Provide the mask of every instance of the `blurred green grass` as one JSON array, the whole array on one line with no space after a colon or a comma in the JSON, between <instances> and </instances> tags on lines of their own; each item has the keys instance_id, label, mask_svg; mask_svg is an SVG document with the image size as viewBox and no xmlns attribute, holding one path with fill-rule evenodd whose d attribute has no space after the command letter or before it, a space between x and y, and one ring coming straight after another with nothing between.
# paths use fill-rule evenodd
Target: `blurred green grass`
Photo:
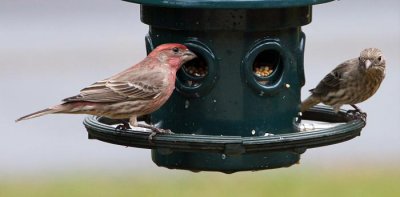
<instances>
[{"instance_id":1,"label":"blurred green grass","mask_svg":"<svg viewBox=\"0 0 400 197\"><path fill-rule=\"evenodd\" d=\"M48 176L25 176L2 178L0 182L0 196L4 197L37 196L44 197L48 196L55 197L72 196L76 197L83 196L87 197L116 196L186 196L190 197L205 196L299 196L311 197L315 196L322 197L358 197L372 197L400 196L400 172L399 168L381 169L364 169L352 168L330 171L326 169L306 169L293 167L288 169L268 170L270 171L236 173L229 175L207 172L195 173L173 170L158 169L153 172L140 173L136 175L129 171L116 174L92 173L77 172L60 175Z\"/></svg>"}]
</instances>

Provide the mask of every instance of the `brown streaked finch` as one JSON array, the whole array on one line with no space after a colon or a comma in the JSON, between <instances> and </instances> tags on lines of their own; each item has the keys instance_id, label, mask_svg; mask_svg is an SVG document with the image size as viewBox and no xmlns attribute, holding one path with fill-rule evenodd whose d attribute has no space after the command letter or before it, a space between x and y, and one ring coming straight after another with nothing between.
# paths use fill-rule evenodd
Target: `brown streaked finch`
<instances>
[{"instance_id":1,"label":"brown streaked finch","mask_svg":"<svg viewBox=\"0 0 400 197\"><path fill-rule=\"evenodd\" d=\"M366 114L361 112L359 108L355 105L366 100L376 93L385 76L385 60L382 51L376 48L368 48L363 50L358 58L348 60L339 65L327 75L320 82L315 88L310 90L311 95L301 103L301 111L303 112L315 105L319 103L332 106L334 111L337 113L342 105L349 104L356 110L350 112L357 112L365 121Z\"/></svg>"},{"instance_id":2,"label":"brown streaked finch","mask_svg":"<svg viewBox=\"0 0 400 197\"><path fill-rule=\"evenodd\" d=\"M106 117L113 119L128 119L131 126L138 126L152 129L153 132L161 132L166 131L152 126L137 123L137 117L143 115L149 114L160 108L168 99L171 95L175 87L176 71L185 63L195 58L197 56L182 44L170 43L168 44L163 44L154 49L145 59L133 66L109 78L96 82L80 91L80 94L64 99L62 103L22 117L16 120L16 122L49 114L57 113L76 114L87 114ZM125 122L123 127L119 128L128 129L129 125Z\"/></svg>"}]
</instances>

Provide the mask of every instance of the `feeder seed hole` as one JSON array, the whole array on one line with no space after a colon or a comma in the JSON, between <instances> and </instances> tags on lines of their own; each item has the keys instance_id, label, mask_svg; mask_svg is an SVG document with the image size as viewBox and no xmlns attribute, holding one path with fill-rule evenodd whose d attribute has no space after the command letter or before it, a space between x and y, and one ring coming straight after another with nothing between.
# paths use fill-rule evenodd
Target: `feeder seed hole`
<instances>
[{"instance_id":1,"label":"feeder seed hole","mask_svg":"<svg viewBox=\"0 0 400 197\"><path fill-rule=\"evenodd\" d=\"M201 55L197 54L196 54L198 57L182 65L183 70L189 75L193 77L201 77L201 78L205 77L208 73L208 67L206 61Z\"/></svg>"},{"instance_id":2,"label":"feeder seed hole","mask_svg":"<svg viewBox=\"0 0 400 197\"><path fill-rule=\"evenodd\" d=\"M274 50L266 50L257 55L253 64L253 72L256 76L261 77L267 77L273 73L276 69L278 65L280 60L280 53Z\"/></svg>"}]
</instances>

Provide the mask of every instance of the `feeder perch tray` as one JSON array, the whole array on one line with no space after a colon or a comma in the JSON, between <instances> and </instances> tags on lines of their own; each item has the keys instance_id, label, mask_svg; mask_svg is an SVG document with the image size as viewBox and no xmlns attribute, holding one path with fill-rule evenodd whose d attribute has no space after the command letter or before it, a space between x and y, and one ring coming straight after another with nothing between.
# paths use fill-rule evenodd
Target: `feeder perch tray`
<instances>
[{"instance_id":1,"label":"feeder perch tray","mask_svg":"<svg viewBox=\"0 0 400 197\"><path fill-rule=\"evenodd\" d=\"M346 141L360 135L361 130L365 126L365 122L361 118L357 119L349 119L346 115L346 111L343 110L336 114L329 108L318 106L303 113L302 120L308 120L333 123L344 123L328 128L311 131L263 136L246 137L236 136L197 135L187 134L162 134L154 136L152 141L148 141L149 132L136 130L118 131L111 125L116 123L115 121L101 117L90 116L85 119L84 123L89 135L89 139L95 139L106 142L126 146L160 150L165 153L172 152L208 152L218 153L226 155L239 155L245 153L262 153L287 151L302 154L306 149L324 146L338 143Z\"/></svg>"}]
</instances>

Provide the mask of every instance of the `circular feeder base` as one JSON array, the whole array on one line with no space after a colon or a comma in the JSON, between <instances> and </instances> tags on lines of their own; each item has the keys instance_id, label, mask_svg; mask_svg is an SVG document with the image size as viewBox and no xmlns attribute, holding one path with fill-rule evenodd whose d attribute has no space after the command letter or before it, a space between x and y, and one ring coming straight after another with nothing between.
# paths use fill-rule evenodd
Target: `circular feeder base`
<instances>
[{"instance_id":1,"label":"circular feeder base","mask_svg":"<svg viewBox=\"0 0 400 197\"><path fill-rule=\"evenodd\" d=\"M235 136L204 135L184 134L161 134L154 136L150 142L149 137L151 132L140 130L132 129L125 131L120 131L115 128L116 121L105 118L90 116L84 120L84 124L89 134L89 139L95 139L114 144L142 148L152 149L152 159L158 165L173 169L184 169L194 171L218 171L226 173L248 170L252 171L257 170L287 167L299 162L300 155L310 148L319 147L338 143L346 141L360 135L361 130L365 125L365 120L361 117L351 117L343 110L336 114L329 108L317 106L304 113L301 120L308 120L324 122L320 128L315 128L312 123L310 128L307 124L299 125L309 131L298 132L300 128L294 128L293 133L249 137Z\"/></svg>"}]
</instances>

